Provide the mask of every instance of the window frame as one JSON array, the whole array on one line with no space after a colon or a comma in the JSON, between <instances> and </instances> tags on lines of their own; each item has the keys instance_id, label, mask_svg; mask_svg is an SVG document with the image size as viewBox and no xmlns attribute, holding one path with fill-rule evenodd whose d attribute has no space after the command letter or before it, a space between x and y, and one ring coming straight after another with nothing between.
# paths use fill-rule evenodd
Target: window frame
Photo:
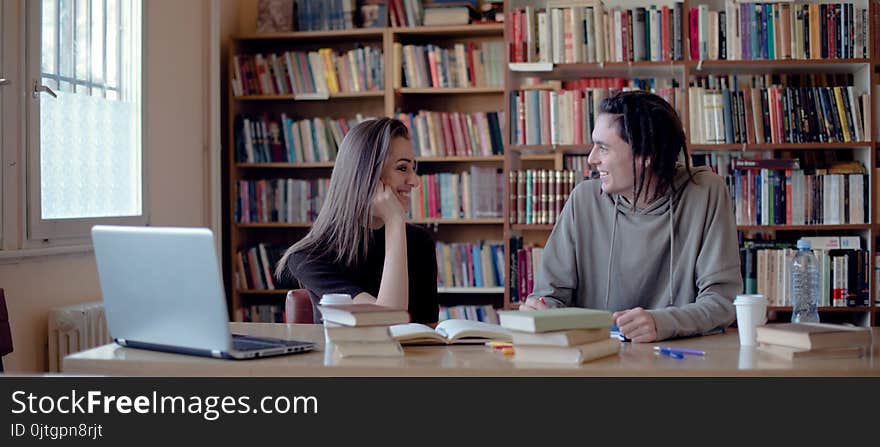
<instances>
[{"instance_id":1,"label":"window frame","mask_svg":"<svg viewBox=\"0 0 880 447\"><path fill-rule=\"evenodd\" d=\"M90 230L92 226L99 224L124 225L149 225L149 203L148 158L147 115L146 56L147 52L146 1L140 0L140 22L141 98L140 105L141 121L140 149L141 167L141 214L136 216L62 219L42 219L41 214L40 137L40 102L53 100L47 93L41 93L35 98L33 91L35 85L42 85L43 78L41 68L42 40L42 0L26 1L25 39L23 54L26 62L25 93L22 97L26 111L22 124L22 135L25 139L23 159L25 165L20 197L23 201L21 226L25 231L22 237L22 248L42 248L60 246L91 244Z\"/></svg>"}]
</instances>

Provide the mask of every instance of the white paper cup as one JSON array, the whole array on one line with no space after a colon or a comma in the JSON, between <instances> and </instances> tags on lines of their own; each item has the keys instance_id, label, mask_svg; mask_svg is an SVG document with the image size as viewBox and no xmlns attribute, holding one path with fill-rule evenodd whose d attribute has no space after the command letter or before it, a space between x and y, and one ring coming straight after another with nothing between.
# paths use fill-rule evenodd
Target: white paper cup
<instances>
[{"instance_id":1,"label":"white paper cup","mask_svg":"<svg viewBox=\"0 0 880 447\"><path fill-rule=\"evenodd\" d=\"M351 304L352 302L352 297L348 294L324 294L321 299L319 303L321 305L328 305Z\"/></svg>"},{"instance_id":2,"label":"white paper cup","mask_svg":"<svg viewBox=\"0 0 880 447\"><path fill-rule=\"evenodd\" d=\"M763 295L755 294L750 295L738 295L733 303L736 307L737 321L737 330L739 334L740 342L741 346L756 346L756 327L765 324L767 319L766 315L767 301Z\"/></svg>"}]
</instances>

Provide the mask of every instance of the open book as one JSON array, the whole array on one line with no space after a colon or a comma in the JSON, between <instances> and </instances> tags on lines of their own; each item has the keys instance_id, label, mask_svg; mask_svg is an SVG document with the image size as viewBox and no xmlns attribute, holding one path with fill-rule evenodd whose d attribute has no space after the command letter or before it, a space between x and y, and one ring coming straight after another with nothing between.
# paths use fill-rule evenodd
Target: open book
<instances>
[{"instance_id":1,"label":"open book","mask_svg":"<svg viewBox=\"0 0 880 447\"><path fill-rule=\"evenodd\" d=\"M402 344L428 344L483 343L490 340L511 341L512 337L510 331L498 325L473 320L451 319L439 323L435 330L423 324L415 323L401 324L390 326L392 337Z\"/></svg>"}]
</instances>

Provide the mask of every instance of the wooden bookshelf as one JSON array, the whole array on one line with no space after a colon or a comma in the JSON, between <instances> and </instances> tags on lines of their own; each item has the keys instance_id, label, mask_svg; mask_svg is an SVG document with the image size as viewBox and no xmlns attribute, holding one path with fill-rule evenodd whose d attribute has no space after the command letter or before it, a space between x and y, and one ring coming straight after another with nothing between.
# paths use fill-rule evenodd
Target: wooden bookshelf
<instances>
[{"instance_id":1,"label":"wooden bookshelf","mask_svg":"<svg viewBox=\"0 0 880 447\"><path fill-rule=\"evenodd\" d=\"M382 38L385 32L386 28L358 28L354 29L325 31L306 31L243 35L238 37L237 40L249 42L272 41L301 41L324 40L351 40L359 38Z\"/></svg>"},{"instance_id":2,"label":"wooden bookshelf","mask_svg":"<svg viewBox=\"0 0 880 447\"><path fill-rule=\"evenodd\" d=\"M342 92L334 93L329 93L326 99L322 98L318 99L303 97L298 98L294 95L290 94L280 95L245 95L232 97L234 99L240 101L327 101L337 99L364 98L380 98L385 96L384 90L374 90L372 91Z\"/></svg>"},{"instance_id":3,"label":"wooden bookshelf","mask_svg":"<svg viewBox=\"0 0 880 447\"><path fill-rule=\"evenodd\" d=\"M234 58L235 54L279 53L289 51L316 51L320 48L330 48L335 52L349 50L363 44L382 49L383 77L384 89L321 95L309 94L299 98L291 94L233 96L231 84L225 87L229 103L225 169L227 174L224 194L226 205L225 217L224 260L230 311L234 319L240 319L239 309L251 303L241 300L245 296L254 299L283 295L287 290L266 290L244 287L236 283L237 252L261 243L288 246L304 235L312 227L312 222L292 223L267 222L237 223L235 216L237 181L283 178L304 179L329 178L334 161L302 162L243 162L235 160L236 116L241 115L277 117L282 113L295 120L317 117L353 119L358 112L367 117L397 117L399 113L416 113L422 110L445 112L453 111L467 113L503 111L507 86L462 88L393 88L393 47L395 43L424 45L431 43L450 49L454 43L503 41L505 29L504 23L459 26L430 26L399 28L380 28L264 34L248 34L233 38L229 50L227 72L231 79L235 73ZM411 223L427 227L438 242L475 242L479 240L498 241L502 236L505 219L500 216L496 218L462 219L412 219ZM418 158L420 173L465 172L472 165L502 169L505 159L504 155L476 156L442 156ZM467 295L486 296L487 301L473 304L487 304L498 301L498 295L504 294L504 288L469 288L443 288L440 305L445 305L443 296Z\"/></svg>"},{"instance_id":4,"label":"wooden bookshelf","mask_svg":"<svg viewBox=\"0 0 880 447\"><path fill-rule=\"evenodd\" d=\"M870 147L874 144L870 142L831 142L827 143L779 143L775 144L771 143L753 144L698 144L688 143L689 151L790 151L821 150L849 150L853 149Z\"/></svg>"},{"instance_id":5,"label":"wooden bookshelf","mask_svg":"<svg viewBox=\"0 0 880 447\"><path fill-rule=\"evenodd\" d=\"M858 230L873 230L872 224L820 224L818 225L738 225L737 230L742 232L769 231L835 231Z\"/></svg>"},{"instance_id":6,"label":"wooden bookshelf","mask_svg":"<svg viewBox=\"0 0 880 447\"><path fill-rule=\"evenodd\" d=\"M486 162L503 162L504 158L503 155L495 155L493 156L454 156L432 157L421 157L417 159L419 163L463 163Z\"/></svg>"},{"instance_id":7,"label":"wooden bookshelf","mask_svg":"<svg viewBox=\"0 0 880 447\"><path fill-rule=\"evenodd\" d=\"M334 162L300 163L237 163L234 158L235 131L232 125L237 114L267 111L274 113L286 112L300 118L317 116L350 117L359 110L368 116L387 116L424 110L477 112L503 109L504 154L485 157L420 157L418 161L431 172L461 172L473 164L502 166L505 179L511 171L532 167L563 169L566 154L588 155L591 145L513 145L509 143L510 96L529 76L549 80L588 77L661 77L675 79L684 92L683 123L688 124L688 82L691 76L734 74L835 73L853 74L859 89L871 93L871 133L880 128L880 108L873 95L875 86L880 86L880 56L870 59L690 60L689 53L687 10L699 4L710 4L717 11L718 2L688 0L683 3L683 60L667 61L550 64L549 71L513 71L504 56L505 81L503 87L428 89L414 88L393 88L391 49L395 43L437 43L443 47L452 42L503 40L508 48L514 33L510 23L433 27L381 28L243 35L233 40L229 53L230 65L227 70L232 73L231 59L239 48L242 52L313 50L325 45L333 49L349 48L360 42L382 47L385 68L384 91L364 92L331 95L325 100L297 100L291 95L258 95L233 97L231 87L226 87L230 105L228 118L226 200L225 226L228 230L224 244L225 271L231 283L235 252L246 245L265 240L293 243L294 234L305 233L311 223L288 224L274 223L237 224L234 220L235 197L233 193L237 180L280 177L303 178L328 177ZM880 150L880 138L874 135L864 142L783 144L688 144L689 151L710 152L763 151L833 151L861 154L870 175L871 216L868 225L799 225L737 226L741 232L802 232L807 235L841 232L861 234L871 248L875 248L875 238L880 232L880 224L874 216L877 208L876 150ZM498 240L499 229L505 245L505 277L509 279L510 237L522 236L527 243L543 244L554 226L510 224L506 197L503 217L494 219L424 219L413 222L433 227L439 241ZM880 317L874 297L877 286L871 273L871 303L868 307L848 308L822 308L821 312L831 314L862 313L870 316L870 324L876 325ZM273 293L226 287L231 291L230 308L233 312L241 307L240 296ZM527 4L545 8L546 2L542 1L505 1L505 12ZM517 309L518 303L510 303L509 287L491 293L503 293L502 309ZM862 0L874 10L876 2ZM880 24L871 23L872 35ZM872 48L874 55L880 54L880 49ZM785 308L770 308L784 312Z\"/></svg>"},{"instance_id":8,"label":"wooden bookshelf","mask_svg":"<svg viewBox=\"0 0 880 447\"><path fill-rule=\"evenodd\" d=\"M391 32L396 35L429 36L434 36L439 35L453 37L495 36L502 37L504 30L504 23L496 23L494 24L479 24L444 26L397 27L390 28Z\"/></svg>"},{"instance_id":9,"label":"wooden bookshelf","mask_svg":"<svg viewBox=\"0 0 880 447\"><path fill-rule=\"evenodd\" d=\"M403 87L398 90L398 93L402 94L437 95L460 95L465 94L469 95L480 94L500 94L505 92L504 88L488 87L484 87L454 88L450 87L446 88L413 88Z\"/></svg>"},{"instance_id":10,"label":"wooden bookshelf","mask_svg":"<svg viewBox=\"0 0 880 447\"><path fill-rule=\"evenodd\" d=\"M693 76L785 74L847 74L853 76L856 93L867 93L871 104L869 132L864 141L822 143L746 144L687 144L689 152L716 152L720 154L751 151L764 153L826 151L854 154L853 159L862 161L869 175L865 180L870 182L869 197L871 214L865 224L828 225L755 225L737 226L737 230L744 233L771 232L787 235L802 233L806 235L860 235L872 252L870 266L874 265L875 239L880 232L880 222L876 222L878 182L874 175L877 164L875 152L880 151L880 140L875 133L879 127L880 103L874 96L880 84L880 48L868 48L876 56L872 58L822 59L725 60L691 60L690 52L688 9L705 3L714 11L723 10L722 3L705 0L688 0L683 2L682 44L683 60L659 61L549 64L509 63L507 85L508 97L532 76L542 80L571 80L586 77L659 77L676 80L683 94L682 106L679 111L687 132L689 126L688 85ZM527 168L564 169L565 154L588 154L592 145L586 140L584 145L506 145L505 150L505 172ZM872 269L869 280L871 293L869 306L840 308L822 307L819 312L845 317L849 314L858 321L867 314L868 324L877 325L880 319L875 297L877 288ZM505 223L505 240L510 264L510 237L522 236L526 244L543 245L554 225L526 225ZM505 2L509 14L514 7L533 6L537 9L546 7L547 3L535 1ZM879 7L875 1L861 1L856 4L869 9L869 21L873 20L873 10ZM519 304L510 302L509 289L505 294L505 309L516 309ZM506 31L506 40L512 47L512 24ZM653 2L626 3L626 7L647 6ZM880 24L872 23L868 26L872 36ZM516 110L506 103L507 116L512 116ZM790 308L770 308L779 312Z\"/></svg>"},{"instance_id":11,"label":"wooden bookshelf","mask_svg":"<svg viewBox=\"0 0 880 447\"><path fill-rule=\"evenodd\" d=\"M844 307L838 306L835 307L823 306L817 308L821 312L830 312L845 313L849 312L862 313L872 311L872 306L848 306ZM770 312L792 312L792 306L768 306L767 310Z\"/></svg>"},{"instance_id":12,"label":"wooden bookshelf","mask_svg":"<svg viewBox=\"0 0 880 447\"><path fill-rule=\"evenodd\" d=\"M287 290L277 289L239 289L237 292L241 295L268 295L272 296L277 295L286 295Z\"/></svg>"},{"instance_id":13,"label":"wooden bookshelf","mask_svg":"<svg viewBox=\"0 0 880 447\"><path fill-rule=\"evenodd\" d=\"M244 169L304 169L327 168L331 168L334 166L334 162L315 162L307 163L309 162L289 163L236 163L234 167Z\"/></svg>"},{"instance_id":14,"label":"wooden bookshelf","mask_svg":"<svg viewBox=\"0 0 880 447\"><path fill-rule=\"evenodd\" d=\"M410 219L410 223L416 224L433 225L499 225L504 223L504 218L478 218L466 219L462 218L460 219Z\"/></svg>"}]
</instances>

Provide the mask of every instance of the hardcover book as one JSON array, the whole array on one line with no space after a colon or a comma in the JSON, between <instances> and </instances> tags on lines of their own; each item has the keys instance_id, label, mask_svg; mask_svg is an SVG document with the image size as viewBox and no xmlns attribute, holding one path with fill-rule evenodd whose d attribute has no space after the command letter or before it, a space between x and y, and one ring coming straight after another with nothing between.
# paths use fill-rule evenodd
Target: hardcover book
<instances>
[{"instance_id":1,"label":"hardcover book","mask_svg":"<svg viewBox=\"0 0 880 447\"><path fill-rule=\"evenodd\" d=\"M523 311L502 311L498 313L501 325L509 329L534 333L573 329L610 328L612 321L612 312L601 310L570 307Z\"/></svg>"},{"instance_id":2,"label":"hardcover book","mask_svg":"<svg viewBox=\"0 0 880 447\"><path fill-rule=\"evenodd\" d=\"M327 305L318 307L324 320L346 326L368 326L400 324L409 322L410 318L407 311L371 304L359 304Z\"/></svg>"},{"instance_id":3,"label":"hardcover book","mask_svg":"<svg viewBox=\"0 0 880 447\"><path fill-rule=\"evenodd\" d=\"M524 346L514 345L515 354L514 361L521 362L558 363L573 364L580 364L593 360L610 356L619 352L621 342L616 339L608 338L600 341L569 347L543 346Z\"/></svg>"},{"instance_id":4,"label":"hardcover book","mask_svg":"<svg viewBox=\"0 0 880 447\"><path fill-rule=\"evenodd\" d=\"M756 327L756 341L760 343L779 345L808 350L854 346L869 346L871 342L871 332L868 328L822 323L784 323Z\"/></svg>"}]
</instances>

